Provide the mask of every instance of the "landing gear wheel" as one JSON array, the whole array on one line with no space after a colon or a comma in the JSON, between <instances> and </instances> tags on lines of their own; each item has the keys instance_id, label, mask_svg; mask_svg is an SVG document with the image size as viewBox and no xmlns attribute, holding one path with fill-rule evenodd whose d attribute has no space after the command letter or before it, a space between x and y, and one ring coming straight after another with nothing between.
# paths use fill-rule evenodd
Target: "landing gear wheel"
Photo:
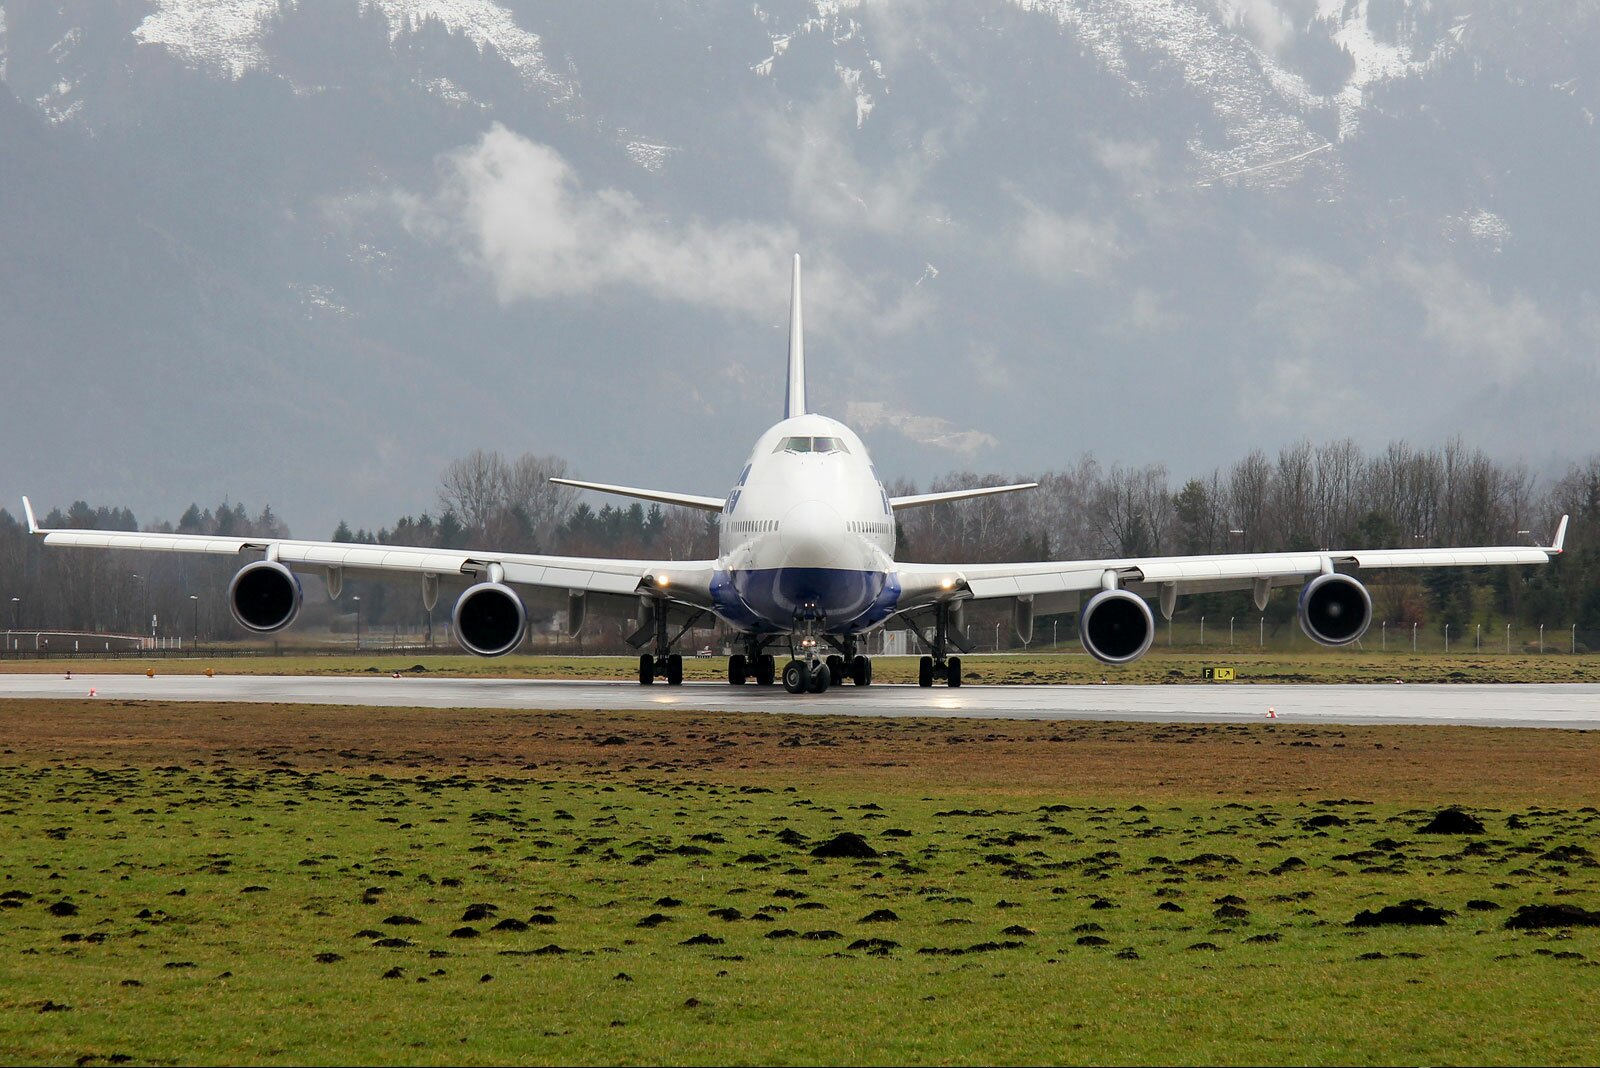
<instances>
[{"instance_id":1,"label":"landing gear wheel","mask_svg":"<svg viewBox=\"0 0 1600 1068\"><path fill-rule=\"evenodd\" d=\"M639 658L639 665L638 680L641 685L653 685L655 674L653 657L648 654L642 654Z\"/></svg>"},{"instance_id":2,"label":"landing gear wheel","mask_svg":"<svg viewBox=\"0 0 1600 1068\"><path fill-rule=\"evenodd\" d=\"M961 662L960 657L950 657L947 663L946 670L946 680L948 688L957 688L962 685Z\"/></svg>"},{"instance_id":3,"label":"landing gear wheel","mask_svg":"<svg viewBox=\"0 0 1600 1068\"><path fill-rule=\"evenodd\" d=\"M859 687L870 686L872 681L872 662L870 658L859 655L853 658L849 675L854 684Z\"/></svg>"},{"instance_id":4,"label":"landing gear wheel","mask_svg":"<svg viewBox=\"0 0 1600 1068\"><path fill-rule=\"evenodd\" d=\"M837 655L831 655L824 659L830 675L830 681L842 682L846 674L844 657Z\"/></svg>"},{"instance_id":5,"label":"landing gear wheel","mask_svg":"<svg viewBox=\"0 0 1600 1068\"><path fill-rule=\"evenodd\" d=\"M919 661L918 686L929 689L933 684L933 659L929 656L922 656Z\"/></svg>"},{"instance_id":6,"label":"landing gear wheel","mask_svg":"<svg viewBox=\"0 0 1600 1068\"><path fill-rule=\"evenodd\" d=\"M746 666L746 657L742 654L733 654L729 656L728 667L728 682L732 685L743 685L747 680L749 673Z\"/></svg>"},{"instance_id":7,"label":"landing gear wheel","mask_svg":"<svg viewBox=\"0 0 1600 1068\"><path fill-rule=\"evenodd\" d=\"M671 654L666 659L666 678L669 685L676 686L681 685L683 680L683 659L681 654Z\"/></svg>"},{"instance_id":8,"label":"landing gear wheel","mask_svg":"<svg viewBox=\"0 0 1600 1068\"><path fill-rule=\"evenodd\" d=\"M810 692L818 694L825 692L831 682L831 673L829 667L826 663L818 663L812 671L809 686Z\"/></svg>"},{"instance_id":9,"label":"landing gear wheel","mask_svg":"<svg viewBox=\"0 0 1600 1068\"><path fill-rule=\"evenodd\" d=\"M783 673L783 684L787 692L794 694L798 694L808 691L811 685L811 672L809 666L802 660L791 660L785 667Z\"/></svg>"},{"instance_id":10,"label":"landing gear wheel","mask_svg":"<svg viewBox=\"0 0 1600 1068\"><path fill-rule=\"evenodd\" d=\"M763 654L756 658L755 673L756 683L761 686L770 686L774 684L776 673L775 660L772 655Z\"/></svg>"}]
</instances>

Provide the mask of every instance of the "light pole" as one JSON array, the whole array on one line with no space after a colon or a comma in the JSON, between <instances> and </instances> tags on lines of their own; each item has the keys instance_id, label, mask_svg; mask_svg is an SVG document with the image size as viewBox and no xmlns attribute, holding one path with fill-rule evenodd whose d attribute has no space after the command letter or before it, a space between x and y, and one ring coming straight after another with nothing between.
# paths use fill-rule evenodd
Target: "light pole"
<instances>
[{"instance_id":1,"label":"light pole","mask_svg":"<svg viewBox=\"0 0 1600 1068\"><path fill-rule=\"evenodd\" d=\"M1511 650L1511 637L1512 625L1509 620L1506 625L1506 651L1509 656Z\"/></svg>"},{"instance_id":2,"label":"light pole","mask_svg":"<svg viewBox=\"0 0 1600 1068\"><path fill-rule=\"evenodd\" d=\"M1052 620L1052 652L1057 651L1058 642L1057 639L1059 619ZM1575 624L1574 626L1574 635L1575 633Z\"/></svg>"},{"instance_id":3,"label":"light pole","mask_svg":"<svg viewBox=\"0 0 1600 1068\"><path fill-rule=\"evenodd\" d=\"M1230 615L1229 622L1229 645L1231 649L1234 645L1234 626L1236 617Z\"/></svg>"},{"instance_id":4,"label":"light pole","mask_svg":"<svg viewBox=\"0 0 1600 1068\"><path fill-rule=\"evenodd\" d=\"M995 649L998 653L1000 649L1000 629L1001 625L998 621L995 625Z\"/></svg>"},{"instance_id":5,"label":"light pole","mask_svg":"<svg viewBox=\"0 0 1600 1068\"><path fill-rule=\"evenodd\" d=\"M1539 627L1539 651L1542 655L1544 651L1544 634L1545 626L1542 622Z\"/></svg>"},{"instance_id":6,"label":"light pole","mask_svg":"<svg viewBox=\"0 0 1600 1068\"><path fill-rule=\"evenodd\" d=\"M20 597L14 596L10 598L13 608L13 629L20 630Z\"/></svg>"},{"instance_id":7,"label":"light pole","mask_svg":"<svg viewBox=\"0 0 1600 1068\"><path fill-rule=\"evenodd\" d=\"M1200 644L1203 647L1205 643L1204 631L1205 621L1205 616L1203 615L1199 619L1200 628L1199 632Z\"/></svg>"},{"instance_id":8,"label":"light pole","mask_svg":"<svg viewBox=\"0 0 1600 1068\"><path fill-rule=\"evenodd\" d=\"M1574 656L1576 653L1576 624L1574 623L1571 628L1571 652Z\"/></svg>"},{"instance_id":9,"label":"light pole","mask_svg":"<svg viewBox=\"0 0 1600 1068\"><path fill-rule=\"evenodd\" d=\"M1481 643L1481 623L1475 625L1475 647L1476 651L1481 653L1482 646Z\"/></svg>"},{"instance_id":10,"label":"light pole","mask_svg":"<svg viewBox=\"0 0 1600 1068\"><path fill-rule=\"evenodd\" d=\"M198 606L199 600L198 595L189 595L193 609L193 619L192 640L196 645L198 642Z\"/></svg>"},{"instance_id":11,"label":"light pole","mask_svg":"<svg viewBox=\"0 0 1600 1068\"><path fill-rule=\"evenodd\" d=\"M1449 649L1450 624L1446 623L1444 626L1444 651L1446 655L1448 655Z\"/></svg>"},{"instance_id":12,"label":"light pole","mask_svg":"<svg viewBox=\"0 0 1600 1068\"><path fill-rule=\"evenodd\" d=\"M1382 621L1380 630L1381 638L1381 650L1386 652L1386 635L1387 621Z\"/></svg>"},{"instance_id":13,"label":"light pole","mask_svg":"<svg viewBox=\"0 0 1600 1068\"><path fill-rule=\"evenodd\" d=\"M1414 621L1412 631L1412 638L1413 652L1417 652L1417 640L1418 624Z\"/></svg>"},{"instance_id":14,"label":"light pole","mask_svg":"<svg viewBox=\"0 0 1600 1068\"><path fill-rule=\"evenodd\" d=\"M1264 613L1260 617L1259 635L1258 642L1258 648L1264 648Z\"/></svg>"},{"instance_id":15,"label":"light pole","mask_svg":"<svg viewBox=\"0 0 1600 1068\"><path fill-rule=\"evenodd\" d=\"M361 599L360 595L353 595L353 601L355 605L355 647L358 652L361 647Z\"/></svg>"}]
</instances>

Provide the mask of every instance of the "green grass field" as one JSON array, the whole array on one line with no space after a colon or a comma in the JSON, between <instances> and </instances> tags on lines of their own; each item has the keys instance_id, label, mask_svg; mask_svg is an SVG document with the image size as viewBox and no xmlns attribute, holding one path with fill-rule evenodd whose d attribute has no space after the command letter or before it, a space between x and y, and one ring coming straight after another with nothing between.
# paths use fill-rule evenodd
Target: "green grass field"
<instances>
[{"instance_id":1,"label":"green grass field","mask_svg":"<svg viewBox=\"0 0 1600 1068\"><path fill-rule=\"evenodd\" d=\"M1146 683L1199 682L1205 667L1235 666L1239 682L1351 683L1380 682L1600 682L1600 655L1432 653L1309 650L1304 652L1163 650L1159 646L1140 661L1113 669L1083 654L977 654L963 657L963 671L970 683L1041 684ZM455 677L494 677L626 680L636 678L637 660L627 657L511 656L489 659L468 655L353 653L332 655L85 660L2 660L0 671L104 673L199 673L209 669L223 674L350 675L416 671ZM877 657L873 665L877 682L906 683L916 680L915 657ZM726 678L726 657L685 659L685 679L714 681Z\"/></svg>"},{"instance_id":2,"label":"green grass field","mask_svg":"<svg viewBox=\"0 0 1600 1068\"><path fill-rule=\"evenodd\" d=\"M10 1063L142 1063L975 1063L1593 1063L1600 1055L1592 1014L1600 988L1600 928L1507 930L1519 905L1600 905L1599 814L1563 785L1549 794L1491 780L1467 792L1486 834L1421 834L1439 807L1424 774L1430 737L1479 745L1493 732L1015 725L1016 760L1047 740L1061 783L961 769L963 738L984 766L983 724L928 726L929 766L895 749L880 768L730 766L721 755L755 744L704 719L525 717L516 723L569 723L553 762L504 769L361 762L321 727L383 714L351 710L288 723L312 732L250 755L197 748L182 764L84 758L57 743L10 740L0 765L0 1056ZM1416 750L1376 801L1300 790L1214 791L1178 782L1142 789L1189 742L1254 759L1361 762ZM870 722L748 718L753 730L774 732L771 752L875 751ZM1135 765L1125 790L1074 788L1074 747ZM1418 899L1445 910L1442 926L1349 926L1358 913ZM877 857L824 860L811 851L846 831L861 836ZM1593 769L1593 746L1582 734L1553 731L1570 765ZM901 746L921 727L894 725ZM1508 747L1532 731L1493 734Z\"/></svg>"}]
</instances>

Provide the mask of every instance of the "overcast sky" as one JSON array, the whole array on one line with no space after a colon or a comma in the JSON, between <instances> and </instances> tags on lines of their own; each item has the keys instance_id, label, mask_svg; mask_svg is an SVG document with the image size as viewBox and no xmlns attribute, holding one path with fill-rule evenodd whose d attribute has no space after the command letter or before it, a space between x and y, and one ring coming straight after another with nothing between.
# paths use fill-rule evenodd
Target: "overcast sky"
<instances>
[{"instance_id":1,"label":"overcast sky","mask_svg":"<svg viewBox=\"0 0 1600 1068\"><path fill-rule=\"evenodd\" d=\"M1180 477L1303 437L1435 443L1453 435L1543 470L1595 452L1600 393L1600 148L1591 60L1600 50L1598 5L1573 2L1528 27L1486 0L1376 5L1287 0L1097 0L1079 3L667 3L630 25L610 5L331 1L314 5L173 0L62 13L0 2L0 370L0 494L63 506L75 498L131 507L145 523L231 498L274 508L299 536L325 537L339 518L370 527L431 507L440 468L474 447L561 454L582 477L721 493L781 403L790 252L805 255L811 400L864 433L883 473L922 481L955 468L1015 473L1069 465L1086 450L1108 463L1164 463Z\"/></svg>"}]
</instances>

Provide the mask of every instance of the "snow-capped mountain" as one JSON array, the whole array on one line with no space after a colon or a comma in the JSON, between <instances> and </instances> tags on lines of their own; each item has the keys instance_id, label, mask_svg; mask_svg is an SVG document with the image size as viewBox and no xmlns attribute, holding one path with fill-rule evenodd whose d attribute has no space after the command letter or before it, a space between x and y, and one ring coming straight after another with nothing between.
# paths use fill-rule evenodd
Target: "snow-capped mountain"
<instances>
[{"instance_id":1,"label":"snow-capped mountain","mask_svg":"<svg viewBox=\"0 0 1600 1068\"><path fill-rule=\"evenodd\" d=\"M772 417L790 249L807 254L816 402L866 430L886 471L922 478L949 468L1041 469L1091 449L1104 461L1165 462L1182 474L1302 436L1434 440L1452 434L1537 464L1595 449L1592 414L1600 400L1600 137L1596 130L1600 2L1525 7L1498 0L1029 0L929 3L818 0L496 3L491 0L0 0L0 357L8 382L0 416L13 455L59 440L0 488L129 504L152 518L227 492L271 503L307 534L345 514L372 522L423 506L441 463L475 446L563 453L585 473L717 490L746 441Z\"/></svg>"}]
</instances>

